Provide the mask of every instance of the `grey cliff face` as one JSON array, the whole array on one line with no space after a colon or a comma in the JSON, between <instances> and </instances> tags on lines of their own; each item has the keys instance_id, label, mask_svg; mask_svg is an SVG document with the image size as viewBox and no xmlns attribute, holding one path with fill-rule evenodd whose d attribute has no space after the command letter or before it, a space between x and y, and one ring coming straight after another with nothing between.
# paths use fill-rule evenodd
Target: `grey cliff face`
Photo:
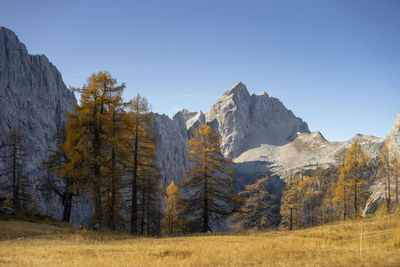
<instances>
[{"instance_id":1,"label":"grey cliff face","mask_svg":"<svg viewBox=\"0 0 400 267\"><path fill-rule=\"evenodd\" d=\"M4 144L7 133L14 127L19 127L23 135L27 150L26 155L27 166L26 171L30 180L30 190L38 190L39 184L46 174L41 162L47 158L47 150L55 145L52 137L56 131L65 121L67 112L72 112L76 101L73 93L66 87L58 70L44 55L29 55L25 45L21 43L13 32L0 26L0 147ZM53 207L51 202L45 201L40 194L37 201L42 210L57 217L57 210Z\"/></svg>"},{"instance_id":2,"label":"grey cliff face","mask_svg":"<svg viewBox=\"0 0 400 267\"><path fill-rule=\"evenodd\" d=\"M159 167L161 168L161 173L164 180L163 182L165 187L169 185L171 181L180 182L183 176L183 173L188 164L187 154L186 151L188 139L186 125L180 113L175 115L172 119L165 115L160 115L156 113L153 116L153 129L157 136L156 153Z\"/></svg>"},{"instance_id":3,"label":"grey cliff face","mask_svg":"<svg viewBox=\"0 0 400 267\"><path fill-rule=\"evenodd\" d=\"M298 132L309 132L307 124L298 118L277 99L268 96L265 92L259 95L250 95L246 87L243 83L239 82L229 90L212 106L210 111L206 115L206 120L214 129L219 131L222 137L222 146L225 156L230 157L236 157L248 150L257 147L262 144L277 145L283 145L288 143L296 137Z\"/></svg>"}]
</instances>

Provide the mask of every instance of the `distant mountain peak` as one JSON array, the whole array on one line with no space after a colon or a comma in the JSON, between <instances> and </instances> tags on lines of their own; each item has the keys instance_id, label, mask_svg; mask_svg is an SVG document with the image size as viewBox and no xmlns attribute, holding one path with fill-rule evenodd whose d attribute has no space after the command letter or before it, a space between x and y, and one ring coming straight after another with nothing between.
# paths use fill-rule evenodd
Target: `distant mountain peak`
<instances>
[{"instance_id":1,"label":"distant mountain peak","mask_svg":"<svg viewBox=\"0 0 400 267\"><path fill-rule=\"evenodd\" d=\"M260 96L265 96L269 98L269 95L264 91L262 91L262 92L257 95Z\"/></svg>"},{"instance_id":2,"label":"distant mountain peak","mask_svg":"<svg viewBox=\"0 0 400 267\"><path fill-rule=\"evenodd\" d=\"M297 117L278 100L270 97L265 92L258 95L250 95L246 87L242 82L238 82L234 86L224 93L220 99L214 104L206 115L206 120L214 129L219 131L222 137L222 146L225 155L229 157L236 157L245 151L263 144L276 145L283 145L291 141L297 136L297 132L309 132L308 126L304 121Z\"/></svg>"},{"instance_id":3,"label":"distant mountain peak","mask_svg":"<svg viewBox=\"0 0 400 267\"><path fill-rule=\"evenodd\" d=\"M247 89L246 85L241 82L238 82L232 87L224 93L222 97L230 96L232 95L236 95L240 96L249 97L250 95Z\"/></svg>"}]
</instances>

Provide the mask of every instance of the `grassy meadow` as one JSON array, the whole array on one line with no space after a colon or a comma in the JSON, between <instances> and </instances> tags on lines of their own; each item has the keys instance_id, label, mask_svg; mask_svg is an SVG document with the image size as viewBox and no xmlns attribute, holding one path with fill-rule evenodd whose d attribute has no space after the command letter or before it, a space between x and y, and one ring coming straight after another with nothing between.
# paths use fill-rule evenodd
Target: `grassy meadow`
<instances>
[{"instance_id":1,"label":"grassy meadow","mask_svg":"<svg viewBox=\"0 0 400 267\"><path fill-rule=\"evenodd\" d=\"M74 229L70 225L50 220L40 221L22 221L11 219L0 221L0 266L159 266L305 266L400 266L400 219L398 215L385 215L354 221L345 221L307 229L291 231L250 232L167 238L148 238L132 237L126 234L121 234Z\"/></svg>"}]
</instances>

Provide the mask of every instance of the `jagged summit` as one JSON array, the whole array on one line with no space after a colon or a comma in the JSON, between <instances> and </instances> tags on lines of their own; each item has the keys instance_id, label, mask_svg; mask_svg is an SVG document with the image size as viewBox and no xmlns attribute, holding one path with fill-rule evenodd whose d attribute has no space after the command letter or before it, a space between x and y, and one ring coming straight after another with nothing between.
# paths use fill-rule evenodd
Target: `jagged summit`
<instances>
[{"instance_id":1,"label":"jagged summit","mask_svg":"<svg viewBox=\"0 0 400 267\"><path fill-rule=\"evenodd\" d=\"M221 98L214 104L206 115L206 121L211 124L214 130L218 130L222 137L222 146L225 155L229 157L236 157L245 151L263 144L278 145L283 145L291 141L297 136L297 132L309 132L307 124L299 118L298 118L289 110L278 99L270 97L266 94L256 95L250 95L246 87L243 83L239 82L223 94Z\"/></svg>"},{"instance_id":2,"label":"jagged summit","mask_svg":"<svg viewBox=\"0 0 400 267\"><path fill-rule=\"evenodd\" d=\"M2 54L7 55L9 50L13 51L14 50L19 50L23 53L28 53L28 51L25 45L19 41L18 37L17 36L14 32L7 28L2 26L0 26L0 49L3 49Z\"/></svg>"},{"instance_id":3,"label":"jagged summit","mask_svg":"<svg viewBox=\"0 0 400 267\"><path fill-rule=\"evenodd\" d=\"M269 95L264 91L262 91L262 92L257 95L260 96L264 96L269 97Z\"/></svg>"},{"instance_id":4,"label":"jagged summit","mask_svg":"<svg viewBox=\"0 0 400 267\"><path fill-rule=\"evenodd\" d=\"M251 96L250 95L248 91L246 86L241 82L238 82L231 88L225 92L221 98L227 97L230 96L235 96L247 98Z\"/></svg>"}]
</instances>

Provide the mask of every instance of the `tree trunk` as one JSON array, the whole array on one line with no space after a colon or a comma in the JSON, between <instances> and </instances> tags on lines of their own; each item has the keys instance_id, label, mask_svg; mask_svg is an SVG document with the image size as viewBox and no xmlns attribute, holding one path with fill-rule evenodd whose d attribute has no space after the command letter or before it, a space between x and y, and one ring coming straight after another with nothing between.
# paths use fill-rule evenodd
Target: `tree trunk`
<instances>
[{"instance_id":1,"label":"tree trunk","mask_svg":"<svg viewBox=\"0 0 400 267\"><path fill-rule=\"evenodd\" d=\"M204 193L203 208L203 227L202 232L206 233L209 229L209 216L208 197L208 180L207 173L205 173Z\"/></svg>"},{"instance_id":2,"label":"tree trunk","mask_svg":"<svg viewBox=\"0 0 400 267\"><path fill-rule=\"evenodd\" d=\"M116 173L115 166L115 150L116 149L112 148L111 165L111 195L110 212L109 217L110 215L109 222L109 226L111 230L115 230L115 224L116 224L115 220L116 214L115 215L116 209L116 184L115 171Z\"/></svg>"},{"instance_id":3,"label":"tree trunk","mask_svg":"<svg viewBox=\"0 0 400 267\"><path fill-rule=\"evenodd\" d=\"M358 171L357 169L356 181L355 179L354 186L354 217L356 220L357 216L357 212L358 214L357 207L357 200L358 202L357 195L357 189L358 175Z\"/></svg>"},{"instance_id":4,"label":"tree trunk","mask_svg":"<svg viewBox=\"0 0 400 267\"><path fill-rule=\"evenodd\" d=\"M145 211L145 193L143 189L142 194L142 209L141 224L141 230L140 232L142 236L144 233L144 227Z\"/></svg>"},{"instance_id":5,"label":"tree trunk","mask_svg":"<svg viewBox=\"0 0 400 267\"><path fill-rule=\"evenodd\" d=\"M389 212L391 204L391 194L390 190L391 192L390 183L391 185L390 175L388 171L387 182L387 197L388 195L387 200L387 211Z\"/></svg>"},{"instance_id":6,"label":"tree trunk","mask_svg":"<svg viewBox=\"0 0 400 267\"><path fill-rule=\"evenodd\" d=\"M72 187L72 182L67 178L65 190L63 197L63 215L62 220L66 222L69 222L70 220L72 205L72 201L73 195L71 191L70 190L71 185Z\"/></svg>"},{"instance_id":7,"label":"tree trunk","mask_svg":"<svg viewBox=\"0 0 400 267\"><path fill-rule=\"evenodd\" d=\"M95 223L99 225L100 228L102 225L102 217L103 217L102 213L102 209L101 196L100 187L96 184L94 184L94 196L95 214Z\"/></svg>"},{"instance_id":8,"label":"tree trunk","mask_svg":"<svg viewBox=\"0 0 400 267\"><path fill-rule=\"evenodd\" d=\"M133 170L132 179L132 188L131 209L131 234L136 234L137 232L137 185L138 155L138 125L139 121L138 118L138 114L137 112L136 119L135 133L134 154Z\"/></svg>"},{"instance_id":9,"label":"tree trunk","mask_svg":"<svg viewBox=\"0 0 400 267\"><path fill-rule=\"evenodd\" d=\"M147 202L146 215L146 219L147 217L146 224L146 229L147 235L150 235L150 210L149 212L150 204L149 195L147 192L147 197L146 204Z\"/></svg>"}]
</instances>

